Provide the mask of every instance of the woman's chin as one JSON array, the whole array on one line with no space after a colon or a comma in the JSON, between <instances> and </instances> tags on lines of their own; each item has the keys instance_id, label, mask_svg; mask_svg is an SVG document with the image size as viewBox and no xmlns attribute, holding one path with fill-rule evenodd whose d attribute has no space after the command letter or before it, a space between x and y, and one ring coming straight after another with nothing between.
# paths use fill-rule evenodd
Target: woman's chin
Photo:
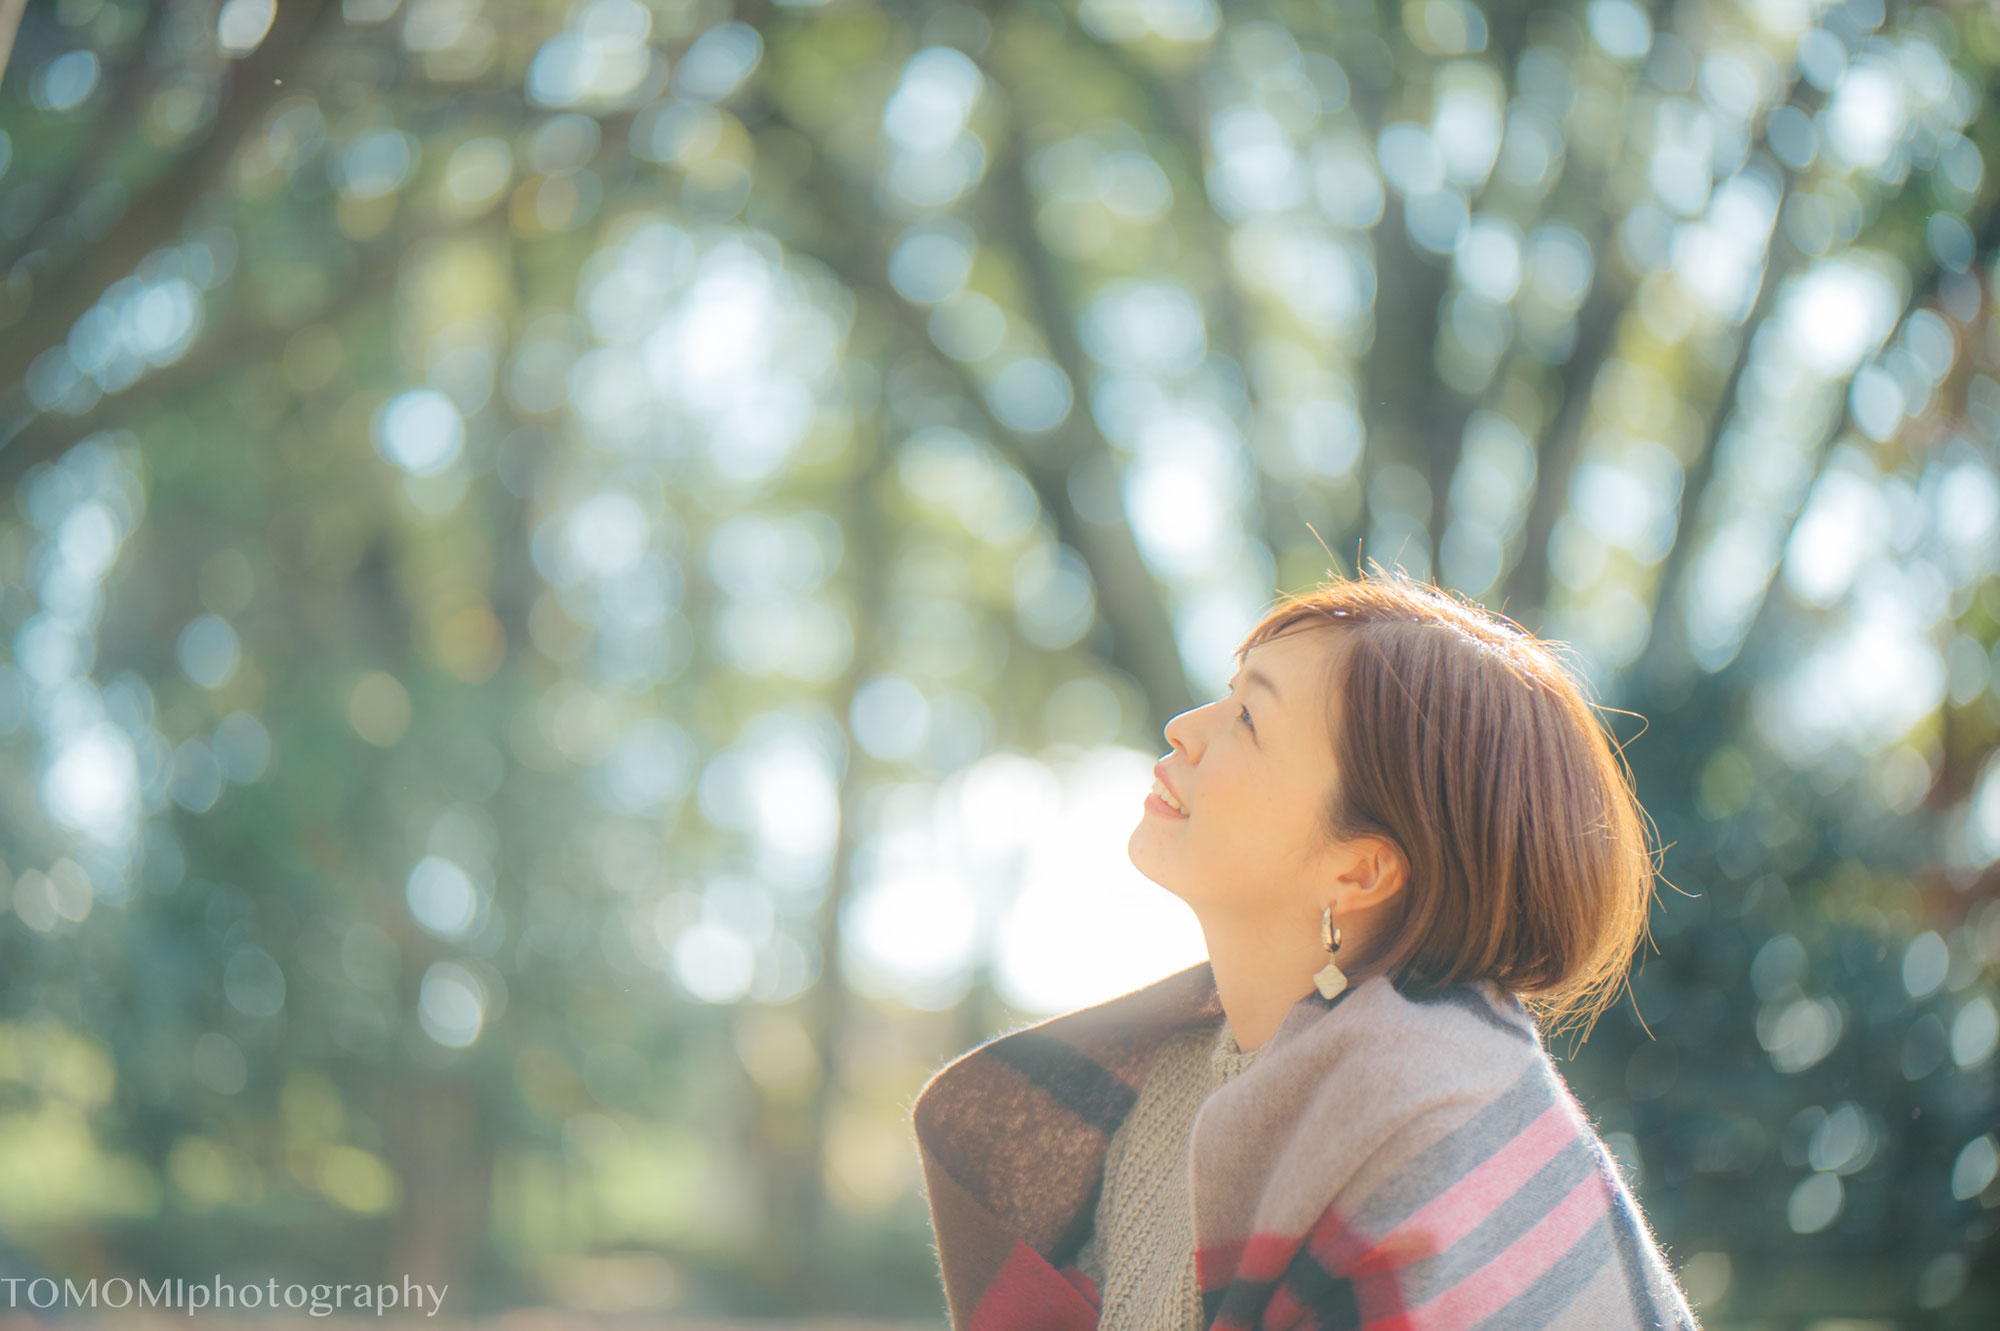
<instances>
[{"instance_id":1,"label":"woman's chin","mask_svg":"<svg viewBox=\"0 0 2000 1331\"><path fill-rule=\"evenodd\" d=\"M1148 872L1148 865L1153 862L1154 849L1150 844L1148 830L1142 822L1128 837L1127 848L1128 860L1143 873Z\"/></svg>"},{"instance_id":2,"label":"woman's chin","mask_svg":"<svg viewBox=\"0 0 2000 1331\"><path fill-rule=\"evenodd\" d=\"M1128 838L1128 859L1143 876L1173 895L1185 898L1175 885L1178 874L1174 873L1168 857L1157 847L1148 843L1145 829L1143 825Z\"/></svg>"}]
</instances>

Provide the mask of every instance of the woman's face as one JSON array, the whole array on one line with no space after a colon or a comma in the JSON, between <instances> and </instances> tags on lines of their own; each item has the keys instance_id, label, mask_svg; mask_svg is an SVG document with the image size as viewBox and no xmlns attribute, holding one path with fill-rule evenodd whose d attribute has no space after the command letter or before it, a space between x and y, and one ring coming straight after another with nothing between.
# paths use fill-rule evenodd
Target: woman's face
<instances>
[{"instance_id":1,"label":"woman's face","mask_svg":"<svg viewBox=\"0 0 2000 1331\"><path fill-rule=\"evenodd\" d=\"M1295 921L1303 911L1316 916L1321 903L1313 896L1330 860L1321 818L1337 774L1329 721L1328 672L1341 645L1338 631L1313 627L1288 633L1251 648L1226 697L1181 714L1168 723L1164 734L1174 750L1155 767L1186 814L1171 813L1153 795L1147 798L1142 819L1129 838L1128 855L1143 874L1188 902L1207 923L1214 917Z\"/></svg>"}]
</instances>

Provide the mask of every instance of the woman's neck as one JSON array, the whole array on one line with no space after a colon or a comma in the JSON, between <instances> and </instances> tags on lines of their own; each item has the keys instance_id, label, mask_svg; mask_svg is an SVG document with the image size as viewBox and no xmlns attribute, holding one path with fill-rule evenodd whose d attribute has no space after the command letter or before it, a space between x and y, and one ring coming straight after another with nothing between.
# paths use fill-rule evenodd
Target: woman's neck
<instances>
[{"instance_id":1,"label":"woman's neck","mask_svg":"<svg viewBox=\"0 0 2000 1331\"><path fill-rule=\"evenodd\" d=\"M1329 958L1314 934L1300 930L1302 937L1291 937L1294 931L1244 927L1232 921L1201 920L1218 995L1233 1038L1245 1053L1256 1050L1274 1034L1292 1008L1315 988L1313 977Z\"/></svg>"},{"instance_id":2,"label":"woman's neck","mask_svg":"<svg viewBox=\"0 0 2000 1331\"><path fill-rule=\"evenodd\" d=\"M1331 957L1320 943L1317 920L1302 928L1296 920L1272 922L1196 913L1202 928L1221 1006L1238 1046L1246 1053L1258 1048L1275 1033L1293 1007L1316 989L1315 976L1331 959L1339 964L1350 988L1373 976L1386 953L1388 936L1383 907L1364 912L1351 912L1341 926L1342 946Z\"/></svg>"}]
</instances>

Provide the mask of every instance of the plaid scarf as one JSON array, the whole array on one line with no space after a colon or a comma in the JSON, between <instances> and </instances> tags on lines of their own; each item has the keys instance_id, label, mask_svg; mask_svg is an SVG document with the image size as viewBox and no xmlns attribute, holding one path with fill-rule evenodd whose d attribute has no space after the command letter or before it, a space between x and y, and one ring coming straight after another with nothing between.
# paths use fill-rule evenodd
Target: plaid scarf
<instances>
[{"instance_id":1,"label":"plaid scarf","mask_svg":"<svg viewBox=\"0 0 2000 1331\"><path fill-rule=\"evenodd\" d=\"M1533 1018L1513 995L1488 981L1416 995L1377 975L1326 1001L1315 990L1295 1003L1254 1064L1205 1100L1194 1126L1190 1163L1195 1258L1207 1326L1220 1331L1357 1328L1380 1331L1553 1328L1562 1331L1700 1330L1620 1171L1546 1053ZM1109 1140L1132 1107L1155 1052L1171 1033L1222 1014L1210 964L1205 961L1117 998L995 1036L931 1076L911 1105L940 1268L953 1331L1088 1331L1098 1325L1099 1293L1074 1260L1090 1233Z\"/></svg>"}]
</instances>

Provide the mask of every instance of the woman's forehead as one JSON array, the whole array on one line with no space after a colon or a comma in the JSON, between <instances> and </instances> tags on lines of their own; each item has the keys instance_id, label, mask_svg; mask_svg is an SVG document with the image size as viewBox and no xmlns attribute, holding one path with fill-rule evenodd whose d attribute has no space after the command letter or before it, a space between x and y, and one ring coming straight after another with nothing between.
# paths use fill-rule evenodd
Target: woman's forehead
<instances>
[{"instance_id":1,"label":"woman's forehead","mask_svg":"<svg viewBox=\"0 0 2000 1331\"><path fill-rule=\"evenodd\" d=\"M1262 673L1270 677L1289 702L1297 687L1287 690L1287 684L1296 682L1297 686L1320 683L1330 667L1337 664L1345 635L1333 629L1315 625L1291 630L1247 647L1241 655L1240 664L1247 674Z\"/></svg>"}]
</instances>

